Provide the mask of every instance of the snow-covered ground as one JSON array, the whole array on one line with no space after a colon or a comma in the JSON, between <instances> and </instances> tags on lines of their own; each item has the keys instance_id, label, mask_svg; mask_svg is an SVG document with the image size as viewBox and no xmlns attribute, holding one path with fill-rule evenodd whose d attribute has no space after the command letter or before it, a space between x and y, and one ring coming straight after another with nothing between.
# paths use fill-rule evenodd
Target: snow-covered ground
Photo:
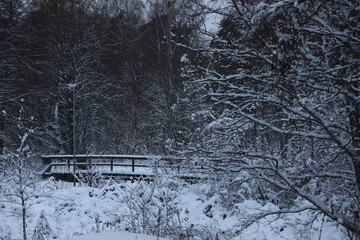
<instances>
[{"instance_id":1,"label":"snow-covered ground","mask_svg":"<svg viewBox=\"0 0 360 240\"><path fill-rule=\"evenodd\" d=\"M156 236L152 236L141 234L137 234L125 232L104 232L102 233L93 233L85 235L70 237L71 238L60 239L63 240L167 240L164 238L157 238Z\"/></svg>"},{"instance_id":2,"label":"snow-covered ground","mask_svg":"<svg viewBox=\"0 0 360 240\"><path fill-rule=\"evenodd\" d=\"M37 195L29 203L28 209L29 213L27 230L30 239L42 213L45 217L51 229L50 237L55 237L62 240L102 240L132 239L143 240L157 239L156 235L168 239L246 239L250 240L301 239L337 240L342 238L340 229L337 225L315 212L307 211L295 214L281 215L272 215L250 224L247 228L240 232L244 226L253 220L259 214L278 209L273 203L261 204L253 200L247 200L231 197L232 193L216 190L215 185L210 183L188 184L180 180L172 180L164 178L154 183L138 182L124 182L120 183L106 182L97 188L82 186L73 187L69 184L51 181L43 181L38 183ZM2 202L0 209L0 239L21 239L21 218L15 214L20 210L16 204ZM130 234L132 232L140 235Z\"/></svg>"}]
</instances>

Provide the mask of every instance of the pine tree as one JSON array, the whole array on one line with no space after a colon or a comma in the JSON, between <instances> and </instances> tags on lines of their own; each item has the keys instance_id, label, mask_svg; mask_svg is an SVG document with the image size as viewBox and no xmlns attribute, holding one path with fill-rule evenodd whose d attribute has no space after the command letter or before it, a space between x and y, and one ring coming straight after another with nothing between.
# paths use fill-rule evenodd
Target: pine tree
<instances>
[{"instance_id":1,"label":"pine tree","mask_svg":"<svg viewBox=\"0 0 360 240\"><path fill-rule=\"evenodd\" d=\"M52 229L46 217L45 216L44 212L41 212L41 213L35 227L33 235L32 240L40 240L57 239L57 237L53 230Z\"/></svg>"}]
</instances>

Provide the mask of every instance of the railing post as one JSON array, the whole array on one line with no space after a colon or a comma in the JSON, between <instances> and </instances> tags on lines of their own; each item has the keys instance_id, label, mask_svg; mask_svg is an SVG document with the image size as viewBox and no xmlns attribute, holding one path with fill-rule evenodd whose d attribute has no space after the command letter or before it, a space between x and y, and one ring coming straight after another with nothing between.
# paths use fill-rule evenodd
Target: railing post
<instances>
[{"instance_id":1,"label":"railing post","mask_svg":"<svg viewBox=\"0 0 360 240\"><path fill-rule=\"evenodd\" d=\"M88 170L92 170L92 157L90 156L88 167Z\"/></svg>"},{"instance_id":2,"label":"railing post","mask_svg":"<svg viewBox=\"0 0 360 240\"><path fill-rule=\"evenodd\" d=\"M110 167L111 167L111 171L113 171L113 158L111 158L111 162Z\"/></svg>"},{"instance_id":3,"label":"railing post","mask_svg":"<svg viewBox=\"0 0 360 240\"><path fill-rule=\"evenodd\" d=\"M136 171L135 170L135 159L133 157L132 162L132 172Z\"/></svg>"}]
</instances>

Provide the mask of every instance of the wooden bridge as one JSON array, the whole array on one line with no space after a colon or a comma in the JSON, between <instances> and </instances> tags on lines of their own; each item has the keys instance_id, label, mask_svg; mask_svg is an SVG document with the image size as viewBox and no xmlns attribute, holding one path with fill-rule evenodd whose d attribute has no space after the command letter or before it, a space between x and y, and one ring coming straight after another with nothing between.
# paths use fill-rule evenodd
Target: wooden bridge
<instances>
[{"instance_id":1,"label":"wooden bridge","mask_svg":"<svg viewBox=\"0 0 360 240\"><path fill-rule=\"evenodd\" d=\"M201 166L195 168L190 166L184 159L173 157L147 156L133 155L50 155L44 155L42 158L42 165L35 171L40 175L44 177L53 177L64 180L73 180L78 177L100 175L105 177L112 176L124 179L145 178L150 179L154 178L156 174L172 173L181 178L193 180L200 179L199 174L200 172L206 173L205 168Z\"/></svg>"}]
</instances>

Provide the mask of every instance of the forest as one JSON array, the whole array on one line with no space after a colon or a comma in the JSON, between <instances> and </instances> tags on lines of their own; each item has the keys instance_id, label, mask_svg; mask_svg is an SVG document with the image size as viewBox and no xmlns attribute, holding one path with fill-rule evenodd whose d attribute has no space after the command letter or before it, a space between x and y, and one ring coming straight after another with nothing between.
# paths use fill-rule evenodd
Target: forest
<instances>
[{"instance_id":1,"label":"forest","mask_svg":"<svg viewBox=\"0 0 360 240\"><path fill-rule=\"evenodd\" d=\"M96 0L0 0L0 240L21 239L45 240L99 232L124 231L172 239L353 239L360 240L360 0ZM156 172L159 178L151 182L123 183L105 179L96 187L83 186L75 188L54 179L39 179L35 172L43 154L116 154L170 156L181 157L187 166L206 165L211 176L194 185L168 174ZM53 227L76 218L74 214L85 223ZM75 203L77 196L82 196L85 205ZM85 197L93 200L95 205L88 206ZM46 233L35 230L48 225ZM64 202L60 201L65 195L70 198Z\"/></svg>"}]
</instances>

